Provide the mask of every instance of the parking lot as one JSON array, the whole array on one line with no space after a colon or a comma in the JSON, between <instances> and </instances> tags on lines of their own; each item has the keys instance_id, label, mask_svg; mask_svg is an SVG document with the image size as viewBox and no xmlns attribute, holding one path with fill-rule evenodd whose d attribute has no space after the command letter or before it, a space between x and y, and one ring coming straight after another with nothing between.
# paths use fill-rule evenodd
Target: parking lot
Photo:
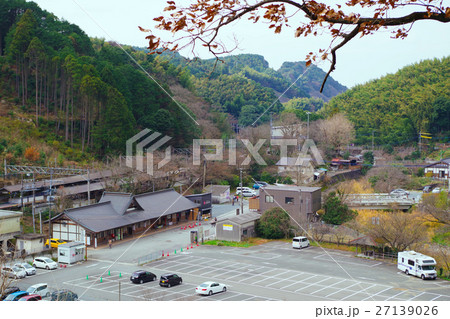
<instances>
[{"instance_id":1,"label":"parking lot","mask_svg":"<svg viewBox=\"0 0 450 319\"><path fill-rule=\"evenodd\" d=\"M351 253L311 247L299 250L293 248L287 242L271 242L266 244L246 248L240 248L209 246L196 247L188 251L180 252L142 266L137 266L133 263L119 262L114 263L108 260L92 260L65 268L51 271L38 270L38 274L17 281L17 285L23 289L35 283L47 282L50 287L70 289L78 294L81 300L112 300L209 301L245 301L268 300L325 301L450 301L450 283L442 280L423 281L418 278L406 275L398 271L395 264L380 261L357 258ZM149 270L159 276L165 273L175 273L183 278L183 284L169 288L160 287L158 281L141 284L132 284L129 279L131 273L139 269ZM195 293L195 287L205 281L216 281L227 285L227 291L211 296L200 296Z\"/></svg>"},{"instance_id":2,"label":"parking lot","mask_svg":"<svg viewBox=\"0 0 450 319\"><path fill-rule=\"evenodd\" d=\"M255 300L272 300L269 298L265 298L253 295L232 291L232 287L228 286L228 291L224 293L220 293L209 296L200 296L195 293L196 284L188 283L184 282L180 285L174 286L170 288L160 287L157 281L141 284L132 284L129 279L131 273L122 273L117 271L113 271L108 275L95 275L84 278L75 279L70 281L64 282L65 286L77 287L73 289L80 291L94 290L104 294L112 294L117 296L117 300L119 300L119 288L120 290L120 300L142 300L165 301L221 301L228 300L232 301Z\"/></svg>"}]
</instances>

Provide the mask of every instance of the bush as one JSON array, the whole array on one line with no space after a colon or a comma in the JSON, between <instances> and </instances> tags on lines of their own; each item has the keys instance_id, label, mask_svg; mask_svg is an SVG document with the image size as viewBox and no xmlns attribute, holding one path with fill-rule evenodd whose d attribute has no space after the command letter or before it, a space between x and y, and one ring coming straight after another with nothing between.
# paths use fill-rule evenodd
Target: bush
<instances>
[{"instance_id":1,"label":"bush","mask_svg":"<svg viewBox=\"0 0 450 319\"><path fill-rule=\"evenodd\" d=\"M257 229L258 236L268 239L276 239L287 238L290 234L291 228L289 215L282 209L278 207L273 207L275 208L270 209L263 213L257 225Z\"/></svg>"},{"instance_id":2,"label":"bush","mask_svg":"<svg viewBox=\"0 0 450 319\"><path fill-rule=\"evenodd\" d=\"M326 223L336 225L340 225L356 217L357 216L357 212L348 208L346 204L342 203L341 199L337 196L335 192L331 192L328 196L324 205L325 214L322 216L322 220Z\"/></svg>"}]
</instances>

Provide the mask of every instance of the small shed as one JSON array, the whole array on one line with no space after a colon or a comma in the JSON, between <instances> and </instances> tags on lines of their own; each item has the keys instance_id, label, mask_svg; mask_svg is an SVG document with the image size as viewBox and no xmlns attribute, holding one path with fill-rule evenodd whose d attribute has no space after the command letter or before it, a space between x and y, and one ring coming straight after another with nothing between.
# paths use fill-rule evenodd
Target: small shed
<instances>
[{"instance_id":1,"label":"small shed","mask_svg":"<svg viewBox=\"0 0 450 319\"><path fill-rule=\"evenodd\" d=\"M74 263L81 261L84 259L85 251L85 244L81 242L72 242L64 244L58 246L58 262L61 263L71 264Z\"/></svg>"},{"instance_id":2,"label":"small shed","mask_svg":"<svg viewBox=\"0 0 450 319\"><path fill-rule=\"evenodd\" d=\"M262 216L258 213L253 212L249 212L244 214L222 220L217 222L216 227L216 239L221 240L231 241L235 241L239 242L247 238L256 236L256 223L260 218Z\"/></svg>"},{"instance_id":3,"label":"small shed","mask_svg":"<svg viewBox=\"0 0 450 319\"><path fill-rule=\"evenodd\" d=\"M16 240L16 250L21 251L23 255L27 255L36 253L40 253L46 249L45 244L45 235L41 234L31 233L28 233L15 236Z\"/></svg>"}]
</instances>

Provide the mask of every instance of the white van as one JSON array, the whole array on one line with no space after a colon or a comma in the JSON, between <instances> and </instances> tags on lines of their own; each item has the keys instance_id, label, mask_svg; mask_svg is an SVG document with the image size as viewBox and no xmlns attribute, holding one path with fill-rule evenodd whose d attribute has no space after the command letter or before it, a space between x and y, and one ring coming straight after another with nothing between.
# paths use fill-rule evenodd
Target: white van
<instances>
[{"instance_id":1,"label":"white van","mask_svg":"<svg viewBox=\"0 0 450 319\"><path fill-rule=\"evenodd\" d=\"M437 275L435 270L436 262L433 258L414 251L405 251L398 253L398 269L408 275L410 274L419 277L424 280L427 279L436 279Z\"/></svg>"},{"instance_id":2,"label":"white van","mask_svg":"<svg viewBox=\"0 0 450 319\"><path fill-rule=\"evenodd\" d=\"M292 247L295 248L300 248L298 249L304 248L309 246L310 244L309 240L305 237L301 236L297 237L294 237L292 243Z\"/></svg>"}]
</instances>

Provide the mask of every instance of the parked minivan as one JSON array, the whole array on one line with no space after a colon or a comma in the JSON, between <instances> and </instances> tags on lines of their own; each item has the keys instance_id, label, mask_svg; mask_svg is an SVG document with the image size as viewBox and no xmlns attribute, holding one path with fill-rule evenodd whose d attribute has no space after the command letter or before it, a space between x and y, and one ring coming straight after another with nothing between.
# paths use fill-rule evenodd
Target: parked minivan
<instances>
[{"instance_id":1,"label":"parked minivan","mask_svg":"<svg viewBox=\"0 0 450 319\"><path fill-rule=\"evenodd\" d=\"M309 246L310 244L309 240L305 237L301 236L297 237L294 237L292 243L292 247L295 248L300 248L298 249L304 248Z\"/></svg>"}]
</instances>

